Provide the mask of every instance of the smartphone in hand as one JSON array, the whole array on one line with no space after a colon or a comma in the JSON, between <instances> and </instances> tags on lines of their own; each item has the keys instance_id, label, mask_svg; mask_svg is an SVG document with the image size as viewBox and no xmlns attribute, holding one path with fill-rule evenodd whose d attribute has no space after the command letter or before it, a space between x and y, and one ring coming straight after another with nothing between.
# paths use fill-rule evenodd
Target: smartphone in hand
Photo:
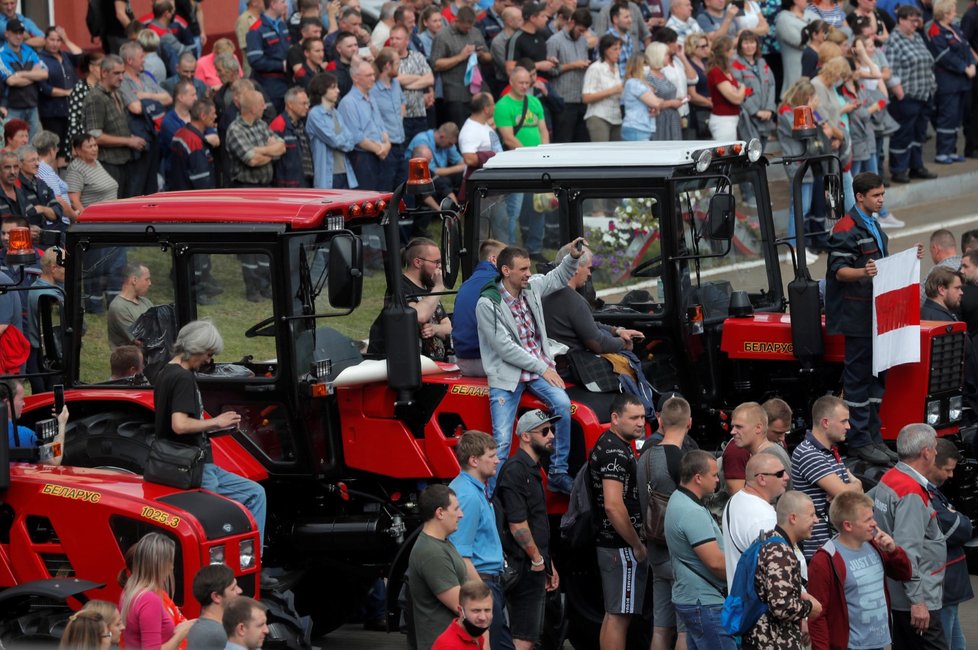
<instances>
[{"instance_id":1,"label":"smartphone in hand","mask_svg":"<svg viewBox=\"0 0 978 650\"><path fill-rule=\"evenodd\" d=\"M64 384L58 384L53 387L54 397L54 410L56 416L60 414L64 408L65 403L64 388Z\"/></svg>"}]
</instances>

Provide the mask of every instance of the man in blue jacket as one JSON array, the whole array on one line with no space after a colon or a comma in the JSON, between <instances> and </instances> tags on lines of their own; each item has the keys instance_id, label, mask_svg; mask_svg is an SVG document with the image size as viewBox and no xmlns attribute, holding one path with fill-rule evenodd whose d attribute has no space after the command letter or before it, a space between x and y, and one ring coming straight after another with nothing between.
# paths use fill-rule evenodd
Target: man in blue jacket
<instances>
[{"instance_id":1,"label":"man in blue jacket","mask_svg":"<svg viewBox=\"0 0 978 650\"><path fill-rule=\"evenodd\" d=\"M453 339L458 365L463 375L470 376L486 376L480 352L476 316L476 304L479 299L481 291L486 284L498 278L499 274L496 264L497 257L506 245L496 239L486 239L479 246L479 262L472 274L460 287L456 296L452 318L453 324Z\"/></svg>"}]
</instances>

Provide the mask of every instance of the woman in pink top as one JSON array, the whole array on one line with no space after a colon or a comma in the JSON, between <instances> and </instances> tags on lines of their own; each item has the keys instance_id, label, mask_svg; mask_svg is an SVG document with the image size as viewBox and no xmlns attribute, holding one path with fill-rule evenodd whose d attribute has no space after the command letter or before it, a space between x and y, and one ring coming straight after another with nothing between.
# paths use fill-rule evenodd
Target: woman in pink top
<instances>
[{"instance_id":1,"label":"woman in pink top","mask_svg":"<svg viewBox=\"0 0 978 650\"><path fill-rule=\"evenodd\" d=\"M195 75L196 78L202 81L210 88L219 89L223 84L217 72L214 61L215 57L223 53L229 53L237 59L235 52L235 46L231 40L226 38L221 38L215 42L211 53L203 56L198 60ZM240 68L240 61L238 61L239 65L238 75L242 76Z\"/></svg>"},{"instance_id":2,"label":"woman in pink top","mask_svg":"<svg viewBox=\"0 0 978 650\"><path fill-rule=\"evenodd\" d=\"M165 600L169 599L173 577L175 546L173 541L157 533L150 533L139 540L135 546L130 576L126 582L121 598L120 608L125 626L123 633L124 644L127 649L156 650L175 650L185 638L195 620L185 621L177 625L165 605Z\"/></svg>"}]
</instances>

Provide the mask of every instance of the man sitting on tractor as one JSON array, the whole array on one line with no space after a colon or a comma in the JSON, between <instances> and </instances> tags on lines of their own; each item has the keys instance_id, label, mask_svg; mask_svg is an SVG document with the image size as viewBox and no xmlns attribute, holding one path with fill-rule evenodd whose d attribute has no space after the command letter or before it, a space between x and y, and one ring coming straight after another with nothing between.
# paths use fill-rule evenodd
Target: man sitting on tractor
<instances>
[{"instance_id":1,"label":"man sitting on tractor","mask_svg":"<svg viewBox=\"0 0 978 650\"><path fill-rule=\"evenodd\" d=\"M500 459L508 458L513 435L513 428L520 397L527 388L545 403L549 412L562 418L557 421L555 447L549 471L548 486L551 491L570 493L573 481L569 475L567 462L570 446L570 402L565 390L565 383L557 373L549 345L541 298L566 286L576 272L579 261L584 252L584 238L577 238L570 247L570 251L559 266L545 275L530 276L530 253L524 249L512 246L502 250L496 260L501 279L486 284L481 293L476 309L480 347L490 391L490 409L494 435Z\"/></svg>"}]
</instances>

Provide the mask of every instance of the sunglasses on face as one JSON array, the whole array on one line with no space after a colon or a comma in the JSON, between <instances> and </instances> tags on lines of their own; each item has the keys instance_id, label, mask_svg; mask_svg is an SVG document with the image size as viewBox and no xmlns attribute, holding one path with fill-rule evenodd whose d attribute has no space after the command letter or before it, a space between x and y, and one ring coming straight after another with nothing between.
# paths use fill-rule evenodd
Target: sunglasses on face
<instances>
[{"instance_id":1,"label":"sunglasses on face","mask_svg":"<svg viewBox=\"0 0 978 650\"><path fill-rule=\"evenodd\" d=\"M778 478L783 478L787 472L787 470L783 469L776 472L759 472L755 473L754 477L761 476L770 476Z\"/></svg>"}]
</instances>

